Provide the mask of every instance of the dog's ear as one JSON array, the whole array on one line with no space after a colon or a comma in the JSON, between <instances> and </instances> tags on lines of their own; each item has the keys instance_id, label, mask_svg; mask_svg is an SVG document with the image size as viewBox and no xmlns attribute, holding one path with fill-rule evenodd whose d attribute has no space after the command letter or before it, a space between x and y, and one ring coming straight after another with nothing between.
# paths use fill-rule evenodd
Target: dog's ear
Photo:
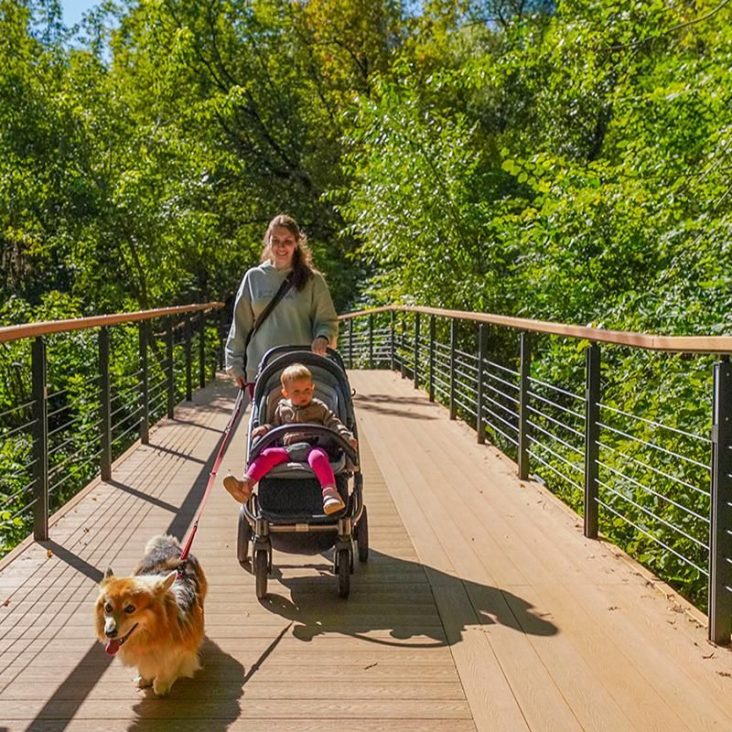
<instances>
[{"instance_id":1,"label":"dog's ear","mask_svg":"<svg viewBox=\"0 0 732 732\"><path fill-rule=\"evenodd\" d=\"M100 584L104 584L111 579L114 575L113 576L113 571L111 567L108 567L102 580Z\"/></svg>"},{"instance_id":2,"label":"dog's ear","mask_svg":"<svg viewBox=\"0 0 732 732\"><path fill-rule=\"evenodd\" d=\"M163 593L168 591L175 581L177 577L177 571L173 570L166 576L158 586L159 590Z\"/></svg>"}]
</instances>

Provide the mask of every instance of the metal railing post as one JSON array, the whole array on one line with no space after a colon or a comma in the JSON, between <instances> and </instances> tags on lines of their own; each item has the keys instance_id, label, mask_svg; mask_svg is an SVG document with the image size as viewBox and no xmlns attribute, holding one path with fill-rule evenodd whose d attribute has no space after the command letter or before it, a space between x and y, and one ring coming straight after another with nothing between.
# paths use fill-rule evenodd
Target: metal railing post
<instances>
[{"instance_id":1,"label":"metal railing post","mask_svg":"<svg viewBox=\"0 0 732 732\"><path fill-rule=\"evenodd\" d=\"M586 355L585 429L584 502L584 534L587 538L596 539L598 535L599 513L599 406L601 395L601 360L600 347L598 343L592 342L587 350Z\"/></svg>"},{"instance_id":2,"label":"metal railing post","mask_svg":"<svg viewBox=\"0 0 732 732\"><path fill-rule=\"evenodd\" d=\"M200 314L199 329L199 346L198 350L199 364L199 388L203 389L206 385L205 370L205 340L206 318L206 313L202 311Z\"/></svg>"},{"instance_id":3,"label":"metal railing post","mask_svg":"<svg viewBox=\"0 0 732 732\"><path fill-rule=\"evenodd\" d=\"M403 345L404 341L404 322L406 318L405 313L400 313L399 323L400 325L400 331L398 339L399 341L400 357L399 355L400 369L400 375L403 380L406 376L406 367L404 355L403 356L404 349Z\"/></svg>"},{"instance_id":4,"label":"metal railing post","mask_svg":"<svg viewBox=\"0 0 732 732\"><path fill-rule=\"evenodd\" d=\"M520 338L519 398L519 420L518 443L518 478L525 481L529 475L528 428L529 377L530 373L531 351L529 336L527 332L521 332Z\"/></svg>"},{"instance_id":5,"label":"metal railing post","mask_svg":"<svg viewBox=\"0 0 732 732\"><path fill-rule=\"evenodd\" d=\"M420 313L416 311L415 316L414 349L413 351L414 359L414 371L413 375L414 381L414 388L419 389L419 362L420 340Z\"/></svg>"},{"instance_id":6,"label":"metal railing post","mask_svg":"<svg viewBox=\"0 0 732 732\"><path fill-rule=\"evenodd\" d=\"M223 370L225 367L225 345L227 336L226 331L225 315L224 308L220 308L218 314L218 325L217 329L218 335L218 340L217 345L219 369Z\"/></svg>"},{"instance_id":7,"label":"metal railing post","mask_svg":"<svg viewBox=\"0 0 732 732\"><path fill-rule=\"evenodd\" d=\"M33 512L34 540L43 541L48 539L49 489L48 455L47 387L46 378L47 373L45 341L40 335L33 341L32 348L33 450Z\"/></svg>"},{"instance_id":8,"label":"metal railing post","mask_svg":"<svg viewBox=\"0 0 732 732\"><path fill-rule=\"evenodd\" d=\"M172 318L168 317L166 325L166 363L167 407L167 417L172 419L174 417L175 397L174 351L173 340L173 335Z\"/></svg>"},{"instance_id":9,"label":"metal railing post","mask_svg":"<svg viewBox=\"0 0 732 732\"><path fill-rule=\"evenodd\" d=\"M709 625L708 632L710 641L722 645L729 644L732 631L732 551L730 536L732 524L732 366L726 357L714 365L713 394L712 459L710 517L709 590Z\"/></svg>"},{"instance_id":10,"label":"metal railing post","mask_svg":"<svg viewBox=\"0 0 732 732\"><path fill-rule=\"evenodd\" d=\"M429 401L434 402L435 396L435 381L434 377L435 365L435 351L436 329L436 320L434 315L430 315L429 328L429 385L428 387Z\"/></svg>"},{"instance_id":11,"label":"metal railing post","mask_svg":"<svg viewBox=\"0 0 732 732\"><path fill-rule=\"evenodd\" d=\"M140 380L140 390L139 394L140 416L139 433L141 444L149 444L149 379L148 348L150 329L150 325L149 321L141 321L139 325L139 351L140 371L141 375Z\"/></svg>"},{"instance_id":12,"label":"metal railing post","mask_svg":"<svg viewBox=\"0 0 732 732\"><path fill-rule=\"evenodd\" d=\"M450 328L450 376L449 399L449 418L452 420L456 419L456 356L458 332L458 322L456 318L452 318Z\"/></svg>"},{"instance_id":13,"label":"metal railing post","mask_svg":"<svg viewBox=\"0 0 732 732\"><path fill-rule=\"evenodd\" d=\"M100 440L101 444L100 461L101 480L107 480L111 479L112 469L111 402L111 386L109 370L110 342L109 331L107 327L102 327L99 332L98 340L100 381Z\"/></svg>"},{"instance_id":14,"label":"metal railing post","mask_svg":"<svg viewBox=\"0 0 732 732\"><path fill-rule=\"evenodd\" d=\"M485 424L483 404L484 396L484 363L486 355L487 345L487 335L486 324L480 323L478 331L478 357L477 380L476 417L476 423L477 441L480 445L485 443Z\"/></svg>"},{"instance_id":15,"label":"metal railing post","mask_svg":"<svg viewBox=\"0 0 732 732\"><path fill-rule=\"evenodd\" d=\"M395 370L395 313L392 309L390 312L390 368L392 371Z\"/></svg>"},{"instance_id":16,"label":"metal railing post","mask_svg":"<svg viewBox=\"0 0 732 732\"><path fill-rule=\"evenodd\" d=\"M353 370L353 345L354 347L353 338L353 323L354 319L352 318L348 320L348 352L349 368Z\"/></svg>"},{"instance_id":17,"label":"metal railing post","mask_svg":"<svg viewBox=\"0 0 732 732\"><path fill-rule=\"evenodd\" d=\"M186 401L192 401L192 331L190 318L186 316L184 323L184 347L185 369L185 397Z\"/></svg>"},{"instance_id":18,"label":"metal railing post","mask_svg":"<svg viewBox=\"0 0 732 732\"><path fill-rule=\"evenodd\" d=\"M374 366L374 317L373 313L369 314L368 327L368 368L373 370Z\"/></svg>"}]
</instances>

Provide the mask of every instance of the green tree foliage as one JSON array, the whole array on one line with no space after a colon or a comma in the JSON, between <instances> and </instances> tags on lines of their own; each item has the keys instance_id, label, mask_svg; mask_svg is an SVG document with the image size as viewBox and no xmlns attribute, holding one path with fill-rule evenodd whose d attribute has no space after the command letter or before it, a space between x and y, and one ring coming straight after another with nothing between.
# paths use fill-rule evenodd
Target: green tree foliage
<instances>
[{"instance_id":1,"label":"green tree foliage","mask_svg":"<svg viewBox=\"0 0 732 732\"><path fill-rule=\"evenodd\" d=\"M730 276L730 84L725 80L731 62L732 10L728 2L652 2L568 0L553 7L517 8L503 17L485 12L490 3L429 3L425 13L412 21L421 32L406 41L392 68L361 108L346 158L352 174L351 194L340 209L377 273L370 291L376 303L400 298L421 304L496 311L548 320L671 334L728 333L732 324ZM641 526L650 512L689 533L677 546L699 566L704 564L705 525L676 507L680 487L663 476L701 488L681 500L703 517L708 513L706 470L668 460L668 454L685 454L703 466L709 462L708 446L668 431L667 427L700 436L709 435L710 362L643 358L636 354L608 351L602 401L625 414L640 416L664 428L635 422L634 440L609 438L603 477L614 492L604 498ZM602 529L703 604L706 582L704 574L663 551L617 516ZM582 353L571 344L545 346L533 363L534 377L581 390ZM631 481L614 477L633 456L652 468L631 468ZM653 435L669 453L642 446ZM545 456L553 470L566 468L559 459ZM661 497L638 487L632 480L652 487ZM661 528L660 540L671 543L669 530ZM550 479L551 488L563 492L561 481Z\"/></svg>"},{"instance_id":2,"label":"green tree foliage","mask_svg":"<svg viewBox=\"0 0 732 732\"><path fill-rule=\"evenodd\" d=\"M358 96L367 93L374 75L388 70L392 48L399 40L400 16L396 2L232 2L179 0L103 6L75 37L60 26L57 2L2 2L0 147L3 153L0 194L4 291L37 303L42 292L56 288L78 295L87 310L95 312L232 296L243 271L257 260L263 229L277 211L294 213L309 234L318 265L331 277L335 297L341 308L352 300L360 270L345 263L355 241L339 235L344 223L326 192L346 185L340 158L344 121Z\"/></svg>"},{"instance_id":3,"label":"green tree foliage","mask_svg":"<svg viewBox=\"0 0 732 732\"><path fill-rule=\"evenodd\" d=\"M352 171L351 194L343 210L368 255L388 267L388 278L422 302L465 303L463 283L473 272L459 260L479 248L489 274L467 288L476 293L473 305L499 304L502 311L573 322L600 322L609 327L663 330L668 333L723 331L729 327L730 277L718 263L729 260L729 172L730 86L724 80L730 59L730 9L726 3L606 2L578 0L537 7L514 3L513 15L488 3L429 3L429 12L414 21L422 32L407 42L377 94L364 101L347 159ZM422 263L432 250L439 292L413 290ZM419 222L431 199L441 202L440 215L426 214L433 226L457 226L451 240L427 230ZM470 192L458 200L444 190L453 180ZM395 222L416 218L415 237L410 243L409 226L394 232ZM399 258L399 253L417 249L414 239L422 242L421 256ZM384 300L400 293L398 288L382 290Z\"/></svg>"},{"instance_id":4,"label":"green tree foliage","mask_svg":"<svg viewBox=\"0 0 732 732\"><path fill-rule=\"evenodd\" d=\"M369 257L378 273L373 280L373 296L382 301L402 300L444 306L472 308L499 307L495 296L500 290L496 284L505 269L501 254L484 243L482 233L482 203L475 191L490 188L481 152L474 147L474 130L464 115L446 115L438 106L428 107L421 104L417 90L408 83L384 82L379 88L378 101L364 103L355 129L350 138L352 152L346 158L370 184L356 187L350 194L346 208L352 219L352 232L364 241L359 254Z\"/></svg>"},{"instance_id":5,"label":"green tree foliage","mask_svg":"<svg viewBox=\"0 0 732 732\"><path fill-rule=\"evenodd\" d=\"M329 278L338 308L398 301L670 334L727 333L731 325L732 162L732 4L727 0L156 0L105 2L76 29L64 29L57 0L0 0L0 291L4 324L44 317L51 305L58 317L232 297L243 271L257 260L263 228L275 212L292 212L308 231L318 264ZM683 360L665 366L616 356L607 399L617 407L703 435L709 411L690 387L704 380ZM553 345L534 365L537 374L559 382L574 378L582 352ZM9 403L24 396L23 379L8 365L0 398ZM630 386L651 376L664 385L664 395L642 393Z\"/></svg>"},{"instance_id":6,"label":"green tree foliage","mask_svg":"<svg viewBox=\"0 0 732 732\"><path fill-rule=\"evenodd\" d=\"M178 0L104 6L75 37L60 25L57 2L4 0L1 6L0 208L3 293L37 303L42 293L55 288L76 296L88 312L230 296L242 271L256 259L262 228L274 211L289 210L302 220L342 307L370 292L378 301L404 296L418 302L500 310L550 318L679 332L725 328L718 315L729 311L728 259L730 120L730 9L727 3L601 1L437 0L413 3L336 0L235 2Z\"/></svg>"}]
</instances>

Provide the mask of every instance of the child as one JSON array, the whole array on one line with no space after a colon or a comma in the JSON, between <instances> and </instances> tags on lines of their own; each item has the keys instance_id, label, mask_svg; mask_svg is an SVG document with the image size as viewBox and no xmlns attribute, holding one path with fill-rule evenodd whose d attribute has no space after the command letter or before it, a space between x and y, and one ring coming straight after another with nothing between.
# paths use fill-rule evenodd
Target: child
<instances>
[{"instance_id":1,"label":"child","mask_svg":"<svg viewBox=\"0 0 732 732\"><path fill-rule=\"evenodd\" d=\"M314 397L314 385L311 372L306 366L296 363L284 369L281 375L281 391L285 399L280 401L275 411L272 425L259 425L252 433L252 437L259 437L273 427L286 424L317 423L333 429L349 441L352 447L356 448L357 442L353 435L326 405ZM289 461L290 453L287 448L307 440L308 436L300 432L284 433L282 441L284 446L265 448L251 463L242 480L228 474L223 481L225 489L239 502L247 501L255 484L276 465ZM314 446L307 449L307 460L322 488L324 514L333 514L343 509L345 505L336 488L336 482L326 451L320 447Z\"/></svg>"}]
</instances>

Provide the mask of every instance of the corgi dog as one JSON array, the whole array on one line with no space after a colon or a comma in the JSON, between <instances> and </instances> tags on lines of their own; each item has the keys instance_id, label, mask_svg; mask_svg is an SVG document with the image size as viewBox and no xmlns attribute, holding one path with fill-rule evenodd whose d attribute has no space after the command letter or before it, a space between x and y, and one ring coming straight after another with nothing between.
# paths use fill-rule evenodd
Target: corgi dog
<instances>
[{"instance_id":1,"label":"corgi dog","mask_svg":"<svg viewBox=\"0 0 732 732\"><path fill-rule=\"evenodd\" d=\"M180 562L180 545L174 537L167 535L152 537L145 549L145 555L130 577L116 577L110 567L101 582L95 606L96 634L110 656L118 655L125 666L137 667L137 686L141 689L151 687L156 695L166 695L178 677L192 677L201 667L198 654L204 638L204 601L207 590L207 580L197 560L190 554L184 564Z\"/></svg>"}]
</instances>

